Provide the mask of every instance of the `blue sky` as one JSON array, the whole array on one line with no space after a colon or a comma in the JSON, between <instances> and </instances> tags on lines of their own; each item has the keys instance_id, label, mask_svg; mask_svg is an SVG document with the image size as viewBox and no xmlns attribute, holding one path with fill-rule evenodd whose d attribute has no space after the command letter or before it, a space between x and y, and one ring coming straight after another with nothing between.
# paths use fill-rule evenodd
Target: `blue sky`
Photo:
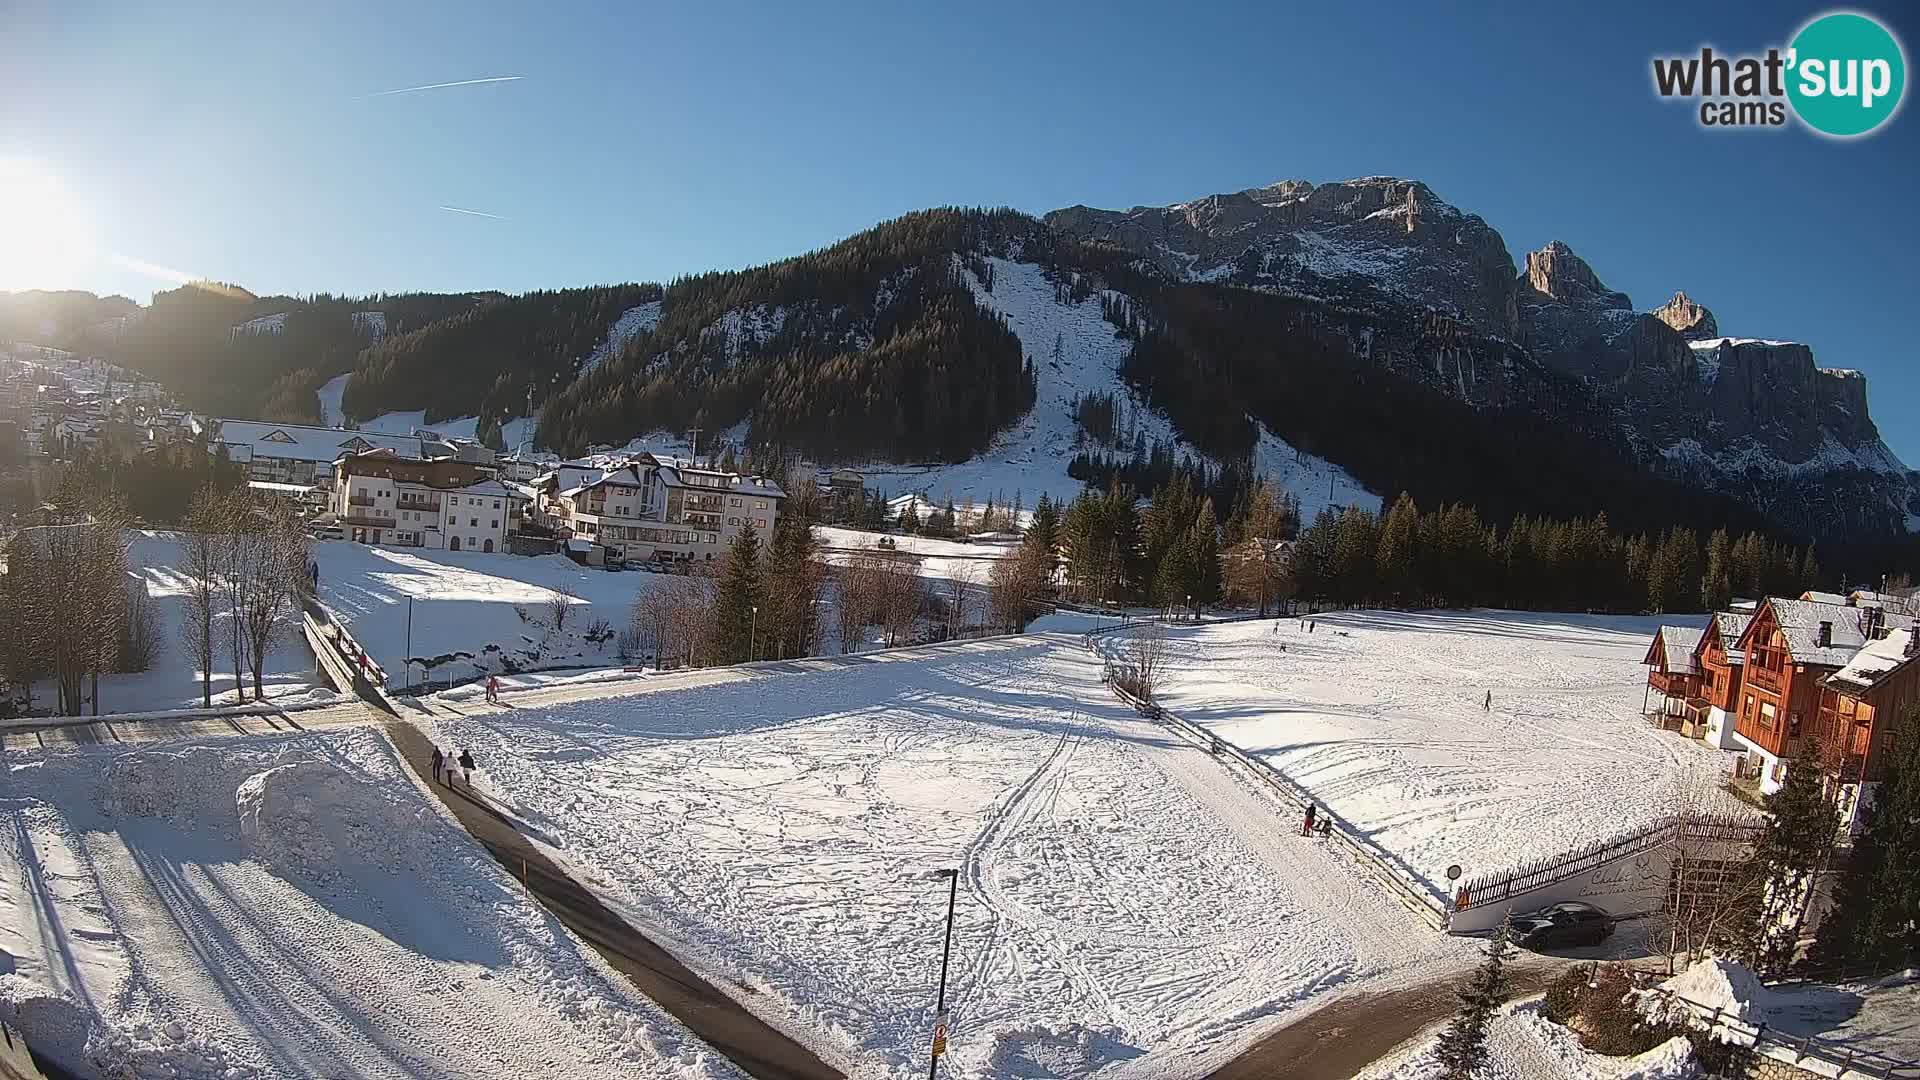
<instances>
[{"instance_id":1,"label":"blue sky","mask_svg":"<svg viewBox=\"0 0 1920 1080\"><path fill-rule=\"evenodd\" d=\"M101 255L44 284L149 295L165 267L275 292L544 287L635 280L758 263L820 246L903 211L949 203L1045 209L1165 203L1294 177L1320 181L1374 173L1416 177L1501 230L1514 257L1561 238L1644 309L1682 288L1715 311L1724 333L1807 340L1823 365L1864 369L1880 430L1910 464L1920 464L1920 373L1915 370L1920 119L1909 106L1876 136L1842 144L1798 130L1726 134L1699 129L1689 106L1655 100L1648 68L1652 55L1781 45L1819 6L1446 5L810 4L508 4L116 5L10 0L0 7L0 157L30 157L90 213ZM1861 8L1888 21L1913 52L1920 18L1890 5ZM379 90L510 74L520 80L381 97ZM441 205L484 210L498 219L442 212Z\"/></svg>"}]
</instances>

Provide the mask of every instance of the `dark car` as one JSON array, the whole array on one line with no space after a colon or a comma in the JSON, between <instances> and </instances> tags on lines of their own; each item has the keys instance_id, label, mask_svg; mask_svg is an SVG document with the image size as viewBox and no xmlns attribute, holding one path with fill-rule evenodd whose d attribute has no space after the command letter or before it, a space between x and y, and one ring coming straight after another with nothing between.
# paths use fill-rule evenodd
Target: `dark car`
<instances>
[{"instance_id":1,"label":"dark car","mask_svg":"<svg viewBox=\"0 0 1920 1080\"><path fill-rule=\"evenodd\" d=\"M1530 949L1595 945L1613 934L1614 920L1608 914L1588 904L1577 902L1565 902L1532 912L1512 916L1510 922L1513 942Z\"/></svg>"}]
</instances>

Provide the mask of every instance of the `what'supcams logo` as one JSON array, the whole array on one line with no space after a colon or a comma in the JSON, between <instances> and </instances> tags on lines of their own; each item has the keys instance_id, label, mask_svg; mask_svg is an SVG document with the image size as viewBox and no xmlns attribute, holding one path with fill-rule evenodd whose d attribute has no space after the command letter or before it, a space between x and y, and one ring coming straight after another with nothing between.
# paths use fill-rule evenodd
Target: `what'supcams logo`
<instances>
[{"instance_id":1,"label":"what'supcams logo","mask_svg":"<svg viewBox=\"0 0 1920 1080\"><path fill-rule=\"evenodd\" d=\"M1724 56L1704 47L1697 56L1657 57L1652 61L1655 89L1662 98L1698 99L1698 120L1702 126L1720 128L1782 127L1790 113L1816 132L1841 138L1865 135L1883 126L1898 110L1905 87L1905 56L1899 41L1874 18L1851 12L1834 12L1814 18L1797 33L1787 49L1770 48L1762 55Z\"/></svg>"}]
</instances>

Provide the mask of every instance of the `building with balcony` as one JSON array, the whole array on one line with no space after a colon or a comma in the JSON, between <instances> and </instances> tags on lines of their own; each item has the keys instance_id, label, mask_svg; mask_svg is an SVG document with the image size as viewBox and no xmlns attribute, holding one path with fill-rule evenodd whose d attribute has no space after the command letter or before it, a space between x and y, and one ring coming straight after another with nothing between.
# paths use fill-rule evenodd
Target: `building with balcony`
<instances>
[{"instance_id":1,"label":"building with balcony","mask_svg":"<svg viewBox=\"0 0 1920 1080\"><path fill-rule=\"evenodd\" d=\"M1822 679L1848 665L1873 638L1880 617L1878 610L1825 601L1771 597L1760 603L1737 644L1746 653L1733 735L1739 748L1749 755L1748 775L1757 770L1760 793L1776 792L1785 779L1787 764L1797 754L1819 702Z\"/></svg>"},{"instance_id":2,"label":"building with balcony","mask_svg":"<svg viewBox=\"0 0 1920 1080\"><path fill-rule=\"evenodd\" d=\"M1752 612L1716 612L1704 628L1694 655L1699 671L1698 699L1706 709L1705 725L1700 734L1703 740L1719 749L1733 749L1737 746L1734 717L1737 711L1746 655L1738 646Z\"/></svg>"},{"instance_id":3,"label":"building with balcony","mask_svg":"<svg viewBox=\"0 0 1920 1080\"><path fill-rule=\"evenodd\" d=\"M1704 726L1706 721L1706 707L1699 694L1701 675L1696 653L1704 631L1697 628L1663 625L1657 630L1644 662L1649 668L1648 684L1649 694L1658 693L1657 713L1681 727Z\"/></svg>"},{"instance_id":4,"label":"building with balcony","mask_svg":"<svg viewBox=\"0 0 1920 1080\"><path fill-rule=\"evenodd\" d=\"M391 449L378 449L343 455L334 464L329 510L349 540L368 544L442 549L452 551L506 552L507 538L514 528L517 492L494 478L490 468L452 458L423 459L402 457Z\"/></svg>"},{"instance_id":5,"label":"building with balcony","mask_svg":"<svg viewBox=\"0 0 1920 1080\"><path fill-rule=\"evenodd\" d=\"M573 486L558 490L549 503L549 516L573 538L588 539L604 547L613 558L648 561L709 561L725 551L743 529L751 527L765 537L776 521L786 493L771 480L644 455Z\"/></svg>"},{"instance_id":6,"label":"building with balcony","mask_svg":"<svg viewBox=\"0 0 1920 1080\"><path fill-rule=\"evenodd\" d=\"M1823 745L1835 783L1842 820L1853 831L1863 824L1862 814L1885 776L1892 733L1900 717L1920 699L1920 619L1907 626L1890 629L1861 648L1846 665L1821 680L1815 712L1806 734Z\"/></svg>"}]
</instances>

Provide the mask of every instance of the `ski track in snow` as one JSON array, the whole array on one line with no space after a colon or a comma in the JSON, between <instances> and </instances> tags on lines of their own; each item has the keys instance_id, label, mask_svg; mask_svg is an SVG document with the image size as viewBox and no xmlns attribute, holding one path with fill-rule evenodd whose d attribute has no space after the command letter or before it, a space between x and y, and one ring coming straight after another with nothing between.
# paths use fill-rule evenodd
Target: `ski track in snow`
<instances>
[{"instance_id":1,"label":"ski track in snow","mask_svg":"<svg viewBox=\"0 0 1920 1080\"><path fill-rule=\"evenodd\" d=\"M363 729L272 738L221 739L11 754L0 784L1 941L12 970L0 976L0 1012L40 999L20 1021L28 1036L84 1074L125 1066L129 1075L264 1080L271 1077L338 1076L448 1080L471 1077L738 1077L737 1073L573 939L432 803L379 731ZM99 1016L84 1047L89 1012ZM48 994L74 1004L50 1007Z\"/></svg>"},{"instance_id":2,"label":"ski track in snow","mask_svg":"<svg viewBox=\"0 0 1920 1080\"><path fill-rule=\"evenodd\" d=\"M953 866L961 873L950 989L953 1076L1164 1076L1174 1062L1227 1056L1316 995L1357 982L1460 963L1460 944L1424 929L1314 842L1294 835L1293 814L1164 729L1124 710L1099 681L1100 663L1067 634L989 643L930 658L743 679L631 698L436 717L443 740L474 747L487 782L616 907L708 975L747 989L740 1000L857 1077L910 1077L924 1071L947 887L932 871Z\"/></svg>"},{"instance_id":3,"label":"ski track in snow","mask_svg":"<svg viewBox=\"0 0 1920 1080\"><path fill-rule=\"evenodd\" d=\"M1077 304L1056 302L1054 288L1039 265L992 257L994 287L991 292L968 270L965 276L981 306L1003 315L1036 366L1038 389L1035 406L985 452L964 464L919 468L880 463L862 466L869 482L890 492L925 491L937 502L970 497L980 506L990 497L1003 506L1019 491L1028 509L1043 491L1058 499L1072 499L1084 485L1066 474L1066 465L1077 450L1073 400L1085 394L1112 393L1131 404L1141 436L1204 461L1204 457L1178 438L1168 418L1136 400L1118 373L1130 346L1102 316L1098 295ZM1381 502L1338 466L1296 450L1264 428L1255 454L1258 468L1300 498L1307 521L1328 502L1378 508ZM1057 365L1053 354L1056 340L1062 345Z\"/></svg>"}]
</instances>

